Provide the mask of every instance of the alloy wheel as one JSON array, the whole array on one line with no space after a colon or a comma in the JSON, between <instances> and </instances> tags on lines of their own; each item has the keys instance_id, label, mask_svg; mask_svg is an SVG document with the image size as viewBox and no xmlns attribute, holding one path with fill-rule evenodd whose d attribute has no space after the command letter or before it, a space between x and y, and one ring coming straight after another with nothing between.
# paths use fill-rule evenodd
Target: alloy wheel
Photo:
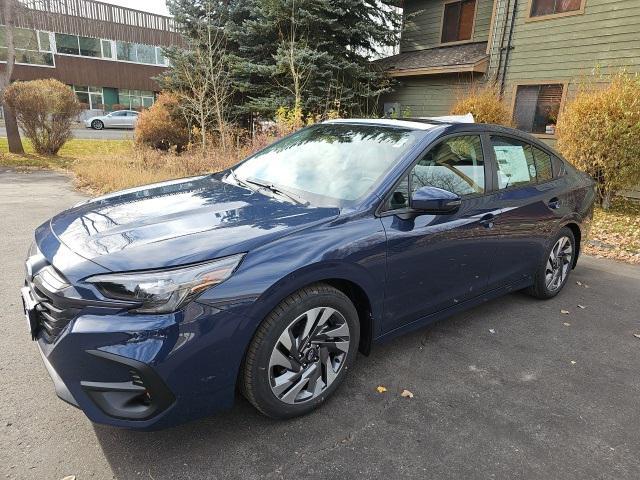
<instances>
[{"instance_id":1,"label":"alloy wheel","mask_svg":"<svg viewBox=\"0 0 640 480\"><path fill-rule=\"evenodd\" d=\"M272 393L281 401L288 404L298 404L307 402L321 395L334 381L342 369L350 348L350 330L345 317L336 309L329 307L318 307L307 311L293 320L280 336L271 354L268 371Z\"/></svg>"},{"instance_id":2,"label":"alloy wheel","mask_svg":"<svg viewBox=\"0 0 640 480\"><path fill-rule=\"evenodd\" d=\"M570 270L573 254L573 249L571 240L566 236L562 236L557 241L551 251L546 266L545 275L546 287L551 292L558 290L563 284Z\"/></svg>"}]
</instances>

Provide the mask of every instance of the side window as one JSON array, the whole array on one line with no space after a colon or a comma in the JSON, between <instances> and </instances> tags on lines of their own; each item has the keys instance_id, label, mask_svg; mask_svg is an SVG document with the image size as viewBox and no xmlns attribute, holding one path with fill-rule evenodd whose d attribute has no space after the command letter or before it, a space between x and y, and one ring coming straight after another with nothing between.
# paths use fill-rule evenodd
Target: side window
<instances>
[{"instance_id":1,"label":"side window","mask_svg":"<svg viewBox=\"0 0 640 480\"><path fill-rule=\"evenodd\" d=\"M396 186L385 207L385 210L395 210L404 209L409 207L409 186L408 177L404 177L402 181Z\"/></svg>"},{"instance_id":2,"label":"side window","mask_svg":"<svg viewBox=\"0 0 640 480\"><path fill-rule=\"evenodd\" d=\"M485 189L484 161L480 136L472 135L451 138L431 149L418 161L411 174L411 193L425 186L432 186L446 190L461 196L484 193Z\"/></svg>"},{"instance_id":3,"label":"side window","mask_svg":"<svg viewBox=\"0 0 640 480\"><path fill-rule=\"evenodd\" d=\"M536 167L534 158L533 149L530 144L514 139L502 137L492 136L491 141L492 146L496 158L497 166L498 185L499 189L504 189L516 186L522 186L537 183Z\"/></svg>"},{"instance_id":4,"label":"side window","mask_svg":"<svg viewBox=\"0 0 640 480\"><path fill-rule=\"evenodd\" d=\"M545 152L537 148L533 147L534 158L537 177L537 182L540 183L552 180L553 178L553 168L552 163L551 156Z\"/></svg>"},{"instance_id":5,"label":"side window","mask_svg":"<svg viewBox=\"0 0 640 480\"><path fill-rule=\"evenodd\" d=\"M437 187L457 194L461 196L485 193L485 185L484 161L480 136L475 135L452 137L451 138L435 146L422 156L413 168L409 176L404 178L397 186L387 202L384 210L395 210L409 207L410 198L413 192L425 186Z\"/></svg>"},{"instance_id":6,"label":"side window","mask_svg":"<svg viewBox=\"0 0 640 480\"><path fill-rule=\"evenodd\" d=\"M552 159L554 177L560 177L566 174L566 168L564 162L560 159L554 156Z\"/></svg>"}]
</instances>

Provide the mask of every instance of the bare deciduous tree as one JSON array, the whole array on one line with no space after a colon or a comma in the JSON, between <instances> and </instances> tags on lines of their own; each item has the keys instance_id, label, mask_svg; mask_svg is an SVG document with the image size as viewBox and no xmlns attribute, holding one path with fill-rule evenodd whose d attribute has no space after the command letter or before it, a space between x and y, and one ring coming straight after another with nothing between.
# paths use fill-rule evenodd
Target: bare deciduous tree
<instances>
[{"instance_id":1,"label":"bare deciduous tree","mask_svg":"<svg viewBox=\"0 0 640 480\"><path fill-rule=\"evenodd\" d=\"M313 62L309 62L309 57L313 56L314 52L309 49L304 35L299 33L298 28L298 13L295 0L291 4L291 9L287 34L280 29L281 43L279 47L276 60L280 69L286 71L291 83L288 85L279 85L291 93L294 98L294 112L301 117L302 113L302 95L307 83L310 79L313 67Z\"/></svg>"},{"instance_id":2,"label":"bare deciduous tree","mask_svg":"<svg viewBox=\"0 0 640 480\"><path fill-rule=\"evenodd\" d=\"M197 34L191 39L187 50L180 54L172 56L172 73L166 80L166 87L175 93L185 117L190 125L194 125L199 129L201 146L206 150L208 139L211 133L218 132L221 148L226 149L228 145L230 127L229 118L229 104L234 92L230 73L226 48L227 39L223 29L207 15L197 27Z\"/></svg>"}]
</instances>

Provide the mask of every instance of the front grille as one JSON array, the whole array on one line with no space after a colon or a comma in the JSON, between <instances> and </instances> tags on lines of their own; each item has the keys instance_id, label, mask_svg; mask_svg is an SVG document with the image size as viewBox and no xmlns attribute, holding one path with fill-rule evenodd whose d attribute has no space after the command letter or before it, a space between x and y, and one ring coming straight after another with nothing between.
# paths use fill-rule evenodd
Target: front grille
<instances>
[{"instance_id":1,"label":"front grille","mask_svg":"<svg viewBox=\"0 0 640 480\"><path fill-rule=\"evenodd\" d=\"M40 252L35 249L27 260L27 276L25 284L30 290L32 297L37 303L36 307L39 331L45 340L50 343L56 340L64 329L80 312L80 308L73 308L63 304L64 298L60 292L69 287L69 283L64 278L52 265L47 262Z\"/></svg>"},{"instance_id":2,"label":"front grille","mask_svg":"<svg viewBox=\"0 0 640 480\"><path fill-rule=\"evenodd\" d=\"M49 297L40 289L36 286L31 284L31 291L34 298L38 303L36 309L38 313L39 325L45 338L49 342L53 342L59 336L62 331L68 324L72 320L79 314L79 309L57 306L54 299Z\"/></svg>"}]
</instances>

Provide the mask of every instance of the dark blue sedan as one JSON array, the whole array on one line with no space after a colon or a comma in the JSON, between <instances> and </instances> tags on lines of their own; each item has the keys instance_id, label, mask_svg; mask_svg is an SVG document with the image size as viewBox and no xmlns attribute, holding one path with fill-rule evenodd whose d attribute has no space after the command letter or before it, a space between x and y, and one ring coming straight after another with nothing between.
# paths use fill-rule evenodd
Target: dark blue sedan
<instances>
[{"instance_id":1,"label":"dark blue sedan","mask_svg":"<svg viewBox=\"0 0 640 480\"><path fill-rule=\"evenodd\" d=\"M286 419L312 411L334 393L360 353L368 354L372 345L522 288L541 300L558 295L576 264L593 213L594 182L537 139L515 130L486 125L386 120L339 120L308 127L268 147L232 169L220 173L147 186L96 198L59 214L38 228L26 265L27 277L22 293L29 327L61 399L81 408L93 422L138 429L161 428L212 413L232 405L237 389L263 414Z\"/></svg>"}]
</instances>

